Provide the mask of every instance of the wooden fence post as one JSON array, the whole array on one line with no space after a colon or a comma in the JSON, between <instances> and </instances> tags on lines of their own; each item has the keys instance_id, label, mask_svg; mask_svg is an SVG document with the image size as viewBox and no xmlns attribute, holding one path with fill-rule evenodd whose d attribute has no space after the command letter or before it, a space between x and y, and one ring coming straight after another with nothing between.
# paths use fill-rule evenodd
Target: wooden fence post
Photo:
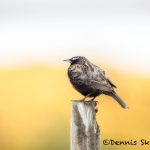
<instances>
[{"instance_id":1,"label":"wooden fence post","mask_svg":"<svg viewBox=\"0 0 150 150\"><path fill-rule=\"evenodd\" d=\"M71 124L71 150L100 150L100 130L98 125L96 121L96 112L95 110L96 102L92 101L93 102L87 102L73 101L72 103L72 107Z\"/></svg>"}]
</instances>

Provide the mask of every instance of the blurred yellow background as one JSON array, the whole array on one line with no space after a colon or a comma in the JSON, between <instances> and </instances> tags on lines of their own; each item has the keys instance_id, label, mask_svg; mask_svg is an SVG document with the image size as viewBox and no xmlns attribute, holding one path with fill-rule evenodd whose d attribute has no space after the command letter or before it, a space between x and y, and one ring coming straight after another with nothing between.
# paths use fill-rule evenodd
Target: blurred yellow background
<instances>
[{"instance_id":1,"label":"blurred yellow background","mask_svg":"<svg viewBox=\"0 0 150 150\"><path fill-rule=\"evenodd\" d=\"M73 89L67 77L67 69L69 65L61 61L74 56L85 56L92 62L105 70L109 77L118 87L116 90L118 94L129 106L130 110L124 110L111 98L103 95L97 98L99 111L97 115L97 119L101 129L101 140L102 150L149 150L150 146L141 146L140 143L135 146L129 146L103 145L103 139L112 139L120 141L129 140L138 140L145 139L150 141L150 44L150 4L149 0L127 0L123 1L119 0L78 0L74 1L64 0L1 0L0 3L0 150L69 150L71 102L72 99L81 99L83 96Z\"/></svg>"},{"instance_id":2,"label":"blurred yellow background","mask_svg":"<svg viewBox=\"0 0 150 150\"><path fill-rule=\"evenodd\" d=\"M72 99L80 99L83 97L74 90L69 82L67 75L67 69L68 65L66 63L66 67L40 66L35 66L17 67L13 69L1 69L0 74L0 133L1 138L0 147L1 150L30 150L28 149L37 150L58 150L62 149L66 150L69 149L69 132L70 124L71 102ZM150 122L149 120L150 116L150 111L149 107L150 103L150 95L149 91L150 87L150 78L146 77L133 75L126 72L121 72L115 68L104 65L102 66L109 73L109 77L116 83L118 95L130 106L129 110L122 109L112 98L105 96L101 96L96 99L99 101L97 119L101 129L101 144L103 139L128 140L139 140L143 138L150 140L149 132ZM144 149L142 150L149 149L149 146L104 146L102 143L102 149Z\"/></svg>"}]
</instances>

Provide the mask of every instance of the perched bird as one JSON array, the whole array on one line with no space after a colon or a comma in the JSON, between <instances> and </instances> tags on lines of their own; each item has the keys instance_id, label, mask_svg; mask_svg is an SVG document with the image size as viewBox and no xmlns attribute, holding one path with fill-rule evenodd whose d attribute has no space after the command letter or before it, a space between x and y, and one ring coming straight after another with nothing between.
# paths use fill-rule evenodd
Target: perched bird
<instances>
[{"instance_id":1,"label":"perched bird","mask_svg":"<svg viewBox=\"0 0 150 150\"><path fill-rule=\"evenodd\" d=\"M116 87L110 79L108 78L103 70L97 66L93 64L86 58L82 56L76 56L69 59L63 60L70 62L70 65L68 69L68 76L74 88L83 95L86 96L80 101L86 101L84 100L88 97L92 97L91 100L92 101L98 96L101 94L104 94L113 97L123 108L127 109L128 107L123 101L116 93L114 90Z\"/></svg>"}]
</instances>

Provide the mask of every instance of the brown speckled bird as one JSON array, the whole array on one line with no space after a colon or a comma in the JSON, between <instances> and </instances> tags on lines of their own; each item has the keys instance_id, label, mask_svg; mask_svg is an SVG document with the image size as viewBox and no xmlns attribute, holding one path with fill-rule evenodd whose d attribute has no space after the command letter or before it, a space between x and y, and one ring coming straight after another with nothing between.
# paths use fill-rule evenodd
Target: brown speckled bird
<instances>
[{"instance_id":1,"label":"brown speckled bird","mask_svg":"<svg viewBox=\"0 0 150 150\"><path fill-rule=\"evenodd\" d=\"M89 60L82 56L76 56L69 59L63 60L70 62L70 65L68 69L68 76L74 88L83 95L86 96L80 101L86 101L84 100L88 97L92 97L91 100L92 101L98 96L101 94L104 94L113 97L123 108L127 109L128 107L121 99L116 93L114 90L116 87L110 79L108 78L103 70L97 66L91 63Z\"/></svg>"}]
</instances>

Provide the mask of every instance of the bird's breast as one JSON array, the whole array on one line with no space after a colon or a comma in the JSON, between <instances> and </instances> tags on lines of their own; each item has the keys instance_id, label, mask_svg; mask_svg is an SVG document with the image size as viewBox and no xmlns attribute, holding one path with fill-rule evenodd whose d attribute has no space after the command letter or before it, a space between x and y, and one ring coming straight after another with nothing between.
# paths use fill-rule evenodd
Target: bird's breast
<instances>
[{"instance_id":1,"label":"bird's breast","mask_svg":"<svg viewBox=\"0 0 150 150\"><path fill-rule=\"evenodd\" d=\"M83 80L87 78L87 72L86 74L82 66L78 65L73 65L69 67L68 70L68 75L71 81L74 80Z\"/></svg>"}]
</instances>

